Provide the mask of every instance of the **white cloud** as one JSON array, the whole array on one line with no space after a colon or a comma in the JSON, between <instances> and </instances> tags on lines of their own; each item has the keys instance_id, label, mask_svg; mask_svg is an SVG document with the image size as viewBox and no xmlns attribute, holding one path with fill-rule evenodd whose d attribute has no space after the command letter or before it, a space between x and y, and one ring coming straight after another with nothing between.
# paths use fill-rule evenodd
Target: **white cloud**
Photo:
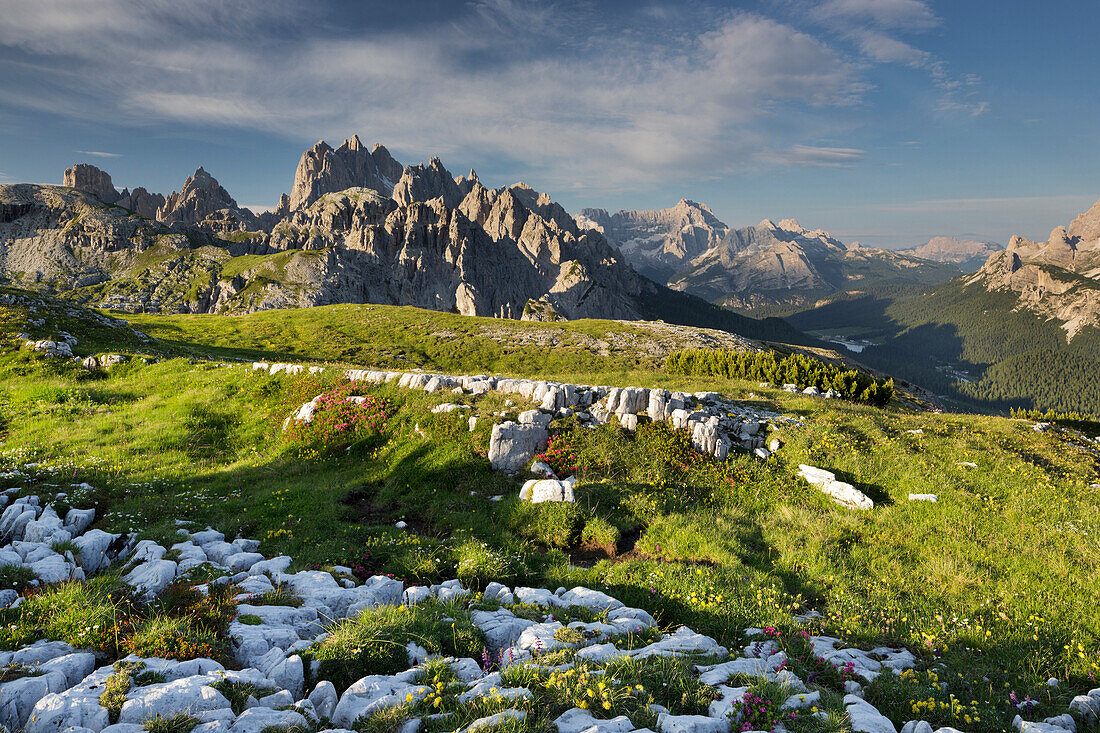
<instances>
[{"instance_id":1,"label":"white cloud","mask_svg":"<svg viewBox=\"0 0 1100 733\"><path fill-rule=\"evenodd\" d=\"M931 54L916 48L900 40L875 31L864 30L855 33L855 40L861 52L873 61L881 63L898 63L918 68L927 65L933 58Z\"/></svg>"},{"instance_id":2,"label":"white cloud","mask_svg":"<svg viewBox=\"0 0 1100 733\"><path fill-rule=\"evenodd\" d=\"M324 23L324 6L250 2L231 20L220 2L197 0L190 3L56 0L28 3L0 0L0 46L19 49L37 65L38 82L0 93L7 101L89 119L145 124L167 121L266 130L301 140L340 139L355 132L412 156L461 151L467 159L495 156L520 160L546 185L587 188L627 188L680 175L716 175L758 163L760 149L783 149L829 125L830 110L858 102L864 89L859 68L821 40L774 20L747 13L712 16L704 28L676 25L675 14L656 21L650 5L645 33L594 19L595 5L485 0L467 5L457 18L376 32L372 26L333 29ZM822 165L820 155L789 153L785 165Z\"/></svg>"},{"instance_id":3,"label":"white cloud","mask_svg":"<svg viewBox=\"0 0 1100 733\"><path fill-rule=\"evenodd\" d=\"M123 157L119 154L110 152L81 150L75 150L74 152L89 156L105 158L114 158Z\"/></svg>"}]
</instances>

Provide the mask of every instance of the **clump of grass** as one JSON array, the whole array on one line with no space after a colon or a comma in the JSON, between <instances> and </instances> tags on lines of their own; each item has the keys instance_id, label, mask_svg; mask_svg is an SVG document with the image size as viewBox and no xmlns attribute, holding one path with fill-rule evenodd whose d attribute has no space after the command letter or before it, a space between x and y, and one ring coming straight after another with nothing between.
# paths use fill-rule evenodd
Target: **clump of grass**
<instances>
[{"instance_id":1,"label":"clump of grass","mask_svg":"<svg viewBox=\"0 0 1100 733\"><path fill-rule=\"evenodd\" d=\"M144 669L144 663L138 662L124 662L120 661L115 663L113 673L106 679L104 692L100 695L99 702L108 711L110 723L113 725L117 723L123 705L132 686L132 674Z\"/></svg>"},{"instance_id":2,"label":"clump of grass","mask_svg":"<svg viewBox=\"0 0 1100 733\"><path fill-rule=\"evenodd\" d=\"M79 556L80 552L80 548L73 540L66 540L64 541L56 541L51 544L51 550L58 554L63 555L67 552L70 552L74 558Z\"/></svg>"},{"instance_id":3,"label":"clump of grass","mask_svg":"<svg viewBox=\"0 0 1100 733\"><path fill-rule=\"evenodd\" d=\"M397 733L405 723L412 719L412 706L406 702L399 705L380 709L357 722L356 730L360 733Z\"/></svg>"},{"instance_id":4,"label":"clump of grass","mask_svg":"<svg viewBox=\"0 0 1100 733\"><path fill-rule=\"evenodd\" d=\"M571 548L577 545L586 517L586 511L580 505L566 502L546 502L535 504L528 502L514 500L507 502L509 512L507 516L508 525L520 535L545 546L564 548Z\"/></svg>"},{"instance_id":5,"label":"clump of grass","mask_svg":"<svg viewBox=\"0 0 1100 733\"><path fill-rule=\"evenodd\" d=\"M206 657L226 659L227 655L227 642L213 629L204 626L189 617L175 617L164 615L158 615L141 621L123 643L124 650L140 656L179 659L189 659Z\"/></svg>"},{"instance_id":6,"label":"clump of grass","mask_svg":"<svg viewBox=\"0 0 1100 733\"><path fill-rule=\"evenodd\" d=\"M144 730L150 733L189 733L192 729L201 724L201 720L183 713L180 713L173 716L160 716L159 714L145 721L143 725Z\"/></svg>"},{"instance_id":7,"label":"clump of grass","mask_svg":"<svg viewBox=\"0 0 1100 733\"><path fill-rule=\"evenodd\" d=\"M617 552L617 546L620 539L620 531L605 518L597 516L590 519L586 522L581 534L581 542L584 547L591 550L600 550L613 557Z\"/></svg>"},{"instance_id":8,"label":"clump of grass","mask_svg":"<svg viewBox=\"0 0 1100 733\"><path fill-rule=\"evenodd\" d=\"M132 675L133 682L139 686L143 686L155 684L161 684L167 682L167 678L164 674L150 670L149 670Z\"/></svg>"},{"instance_id":9,"label":"clump of grass","mask_svg":"<svg viewBox=\"0 0 1100 733\"><path fill-rule=\"evenodd\" d=\"M21 565L8 564L10 565L0 565L0 590L9 589L13 589L22 593L33 581L37 580L37 576L31 568Z\"/></svg>"},{"instance_id":10,"label":"clump of grass","mask_svg":"<svg viewBox=\"0 0 1100 733\"><path fill-rule=\"evenodd\" d=\"M242 614L237 617L237 621L242 624L249 625L262 625L262 620L259 616L252 614Z\"/></svg>"},{"instance_id":11,"label":"clump of grass","mask_svg":"<svg viewBox=\"0 0 1100 733\"><path fill-rule=\"evenodd\" d=\"M26 677L40 676L44 674L41 670L21 664L16 663L12 663L0 669L0 684Z\"/></svg>"},{"instance_id":12,"label":"clump of grass","mask_svg":"<svg viewBox=\"0 0 1100 733\"><path fill-rule=\"evenodd\" d=\"M563 626L555 631L554 638L557 641L568 644L582 644L585 640L585 636L578 630Z\"/></svg>"},{"instance_id":13,"label":"clump of grass","mask_svg":"<svg viewBox=\"0 0 1100 733\"><path fill-rule=\"evenodd\" d=\"M700 682L687 662L678 658L655 656L639 660L627 656L613 660L605 666L606 675L612 678L632 681L645 689L656 703L662 705L677 715L706 715L711 702L720 697L716 689Z\"/></svg>"},{"instance_id":14,"label":"clump of grass","mask_svg":"<svg viewBox=\"0 0 1100 733\"><path fill-rule=\"evenodd\" d=\"M408 668L406 645L411 642L424 647L429 653L460 657L477 657L485 646L485 636L471 621L469 612L458 605L426 601L413 607L397 606L382 606L364 611L357 617L340 622L331 627L327 638L306 653L320 662L319 678L331 680L338 689L343 690L356 680L370 674L394 674Z\"/></svg>"},{"instance_id":15,"label":"clump of grass","mask_svg":"<svg viewBox=\"0 0 1100 733\"><path fill-rule=\"evenodd\" d=\"M248 601L249 605L258 606L277 606L300 607L303 603L303 599L294 593L289 584L284 582L280 582L275 584L272 590L252 598Z\"/></svg>"},{"instance_id":16,"label":"clump of grass","mask_svg":"<svg viewBox=\"0 0 1100 733\"><path fill-rule=\"evenodd\" d=\"M219 680L209 685L229 700L234 714L239 715L247 708L249 698L260 698L275 692L274 688L260 687L249 683L224 680Z\"/></svg>"},{"instance_id":17,"label":"clump of grass","mask_svg":"<svg viewBox=\"0 0 1100 733\"><path fill-rule=\"evenodd\" d=\"M118 632L123 622L136 612L137 600L129 587L112 575L101 575L86 583L78 582L59 583L26 597L24 601L17 609L0 612L5 622L0 628L0 644L7 648L17 648L40 638L60 640L79 648L89 648L117 657Z\"/></svg>"}]
</instances>

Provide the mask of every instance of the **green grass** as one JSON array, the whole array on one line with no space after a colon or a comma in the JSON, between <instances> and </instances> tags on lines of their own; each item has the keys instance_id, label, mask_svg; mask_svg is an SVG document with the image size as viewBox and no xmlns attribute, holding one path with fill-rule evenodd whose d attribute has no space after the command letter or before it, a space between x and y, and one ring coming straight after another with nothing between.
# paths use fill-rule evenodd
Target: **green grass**
<instances>
[{"instance_id":1,"label":"green grass","mask_svg":"<svg viewBox=\"0 0 1100 733\"><path fill-rule=\"evenodd\" d=\"M331 680L340 692L364 676L375 674L394 674L408 669L406 645L411 643L424 648L431 654L459 657L479 657L486 644L483 634L472 624L468 611L460 604L440 604L434 601L426 601L411 607L399 606L382 606L366 610L354 618L336 623L329 630L329 637L306 652L307 657L320 661L319 678Z\"/></svg>"},{"instance_id":2,"label":"green grass","mask_svg":"<svg viewBox=\"0 0 1100 733\"><path fill-rule=\"evenodd\" d=\"M555 443L580 470L576 506L531 506L515 499L520 483L489 471L485 457L491 418L468 433L463 415L430 415L432 405L473 398L405 392L391 385L371 389L394 407L378 441L347 452L283 441L278 427L293 409L339 379L335 369L320 377L273 377L181 357L144 365L139 359L96 378L66 363L0 352L0 464L38 463L30 479L15 483L50 500L48 484L89 482L96 490L67 500L75 507L95 506L104 530L137 529L168 542L181 518L263 540L262 552L297 557L296 566L345 564L421 584L457 577L478 589L491 580L553 588L584 583L651 612L665 628L686 624L736 650L746 627L774 626L791 639L799 627L792 616L814 609L824 616L808 627L861 646L904 645L919 654L919 675L935 670L947 705L952 694L975 710L937 712L939 722L967 730L999 730L1010 723L1009 692L1041 700L1035 716L1061 714L1073 694L1090 690L1100 669L1100 577L1095 570L1100 552L1100 460L1068 432L1035 433L1026 422L972 415L920 413L893 404L884 409L781 393L750 382L665 375L658 361L569 351L539 362L540 346L505 351L498 342L480 336L483 320L375 306L261 314L249 318L143 317L170 353L292 356L296 353L354 362L389 339L408 353L413 344L432 367L550 375L556 368L583 382L721 391L796 416L805 424L780 428L785 447L767 463L739 454L720 464L691 452L684 433L644 423L635 436L609 425L592 431L562 420ZM345 680L404 664L404 642L458 646L440 612L427 607L407 613L389 609L341 626L324 649L331 676ZM4 618L9 649L38 628L86 648L77 631L120 615L105 580L36 595ZM800 462L828 468L875 499L875 510L857 513L838 506L795 475ZM868 698L899 724L916 717L911 704L936 693L927 685L884 677L867 688ZM189 614L162 607L133 627L157 645L180 637L181 627L163 620ZM471 332L453 342L485 346L466 355L434 333L456 333L459 325ZM502 395L487 395L475 401L482 415L504 410ZM685 679L678 704L694 710L704 702ZM505 324L510 328L596 329L596 322L557 325ZM377 315L378 323L339 323L340 315ZM815 731L842 725L841 710L832 710ZM938 493L937 504L908 502L908 493ZM479 656L481 647L470 637L461 644L462 656ZM1062 681L1057 690L1044 686L1051 675ZM290 605L279 590L269 602ZM104 643L107 655L123 651Z\"/></svg>"},{"instance_id":3,"label":"green grass","mask_svg":"<svg viewBox=\"0 0 1100 733\"><path fill-rule=\"evenodd\" d=\"M192 729L201 724L201 720L183 713L180 713L172 716L160 716L159 714L148 720L143 725L144 729L150 733L189 733Z\"/></svg>"},{"instance_id":4,"label":"green grass","mask_svg":"<svg viewBox=\"0 0 1100 733\"><path fill-rule=\"evenodd\" d=\"M259 687L250 683L220 680L209 685L214 689L218 691L230 701L231 707L235 715L240 715L248 706L249 698L259 699L274 692L275 688Z\"/></svg>"}]
</instances>

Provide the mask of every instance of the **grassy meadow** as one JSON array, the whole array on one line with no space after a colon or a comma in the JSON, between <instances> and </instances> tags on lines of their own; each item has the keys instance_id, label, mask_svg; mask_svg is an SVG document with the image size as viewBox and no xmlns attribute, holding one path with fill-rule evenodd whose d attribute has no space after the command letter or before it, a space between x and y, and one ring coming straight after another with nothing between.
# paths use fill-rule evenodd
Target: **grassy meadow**
<instances>
[{"instance_id":1,"label":"grassy meadow","mask_svg":"<svg viewBox=\"0 0 1100 733\"><path fill-rule=\"evenodd\" d=\"M739 650L747 627L773 627L799 673L799 629L831 634L864 649L903 644L919 656L918 671L904 676L884 674L866 688L867 699L898 724L918 717L967 731L1007 729L1014 715L1009 695L1037 700L1032 719L1064 713L1070 697L1093 688L1100 669L1100 451L1074 428L1035 432L1030 422L996 417L914 411L895 402L884 408L793 395L742 381L667 375L658 356L634 356L591 344L634 329L614 322L504 325L531 333L524 343L507 345L485 334L501 322L378 305L240 316L126 316L155 342L141 342L123 329L92 331L74 350L151 354L95 375L73 364L18 351L12 338L28 313L0 306L0 335L9 344L0 355L0 471L23 471L0 481L46 496L64 490L72 504L97 506L98 527L167 539L180 518L262 540L261 552L296 557L295 567L352 565L418 584L455 578L480 588L489 582L547 587L589 585L651 612L663 627L689 626ZM385 420L369 437L345 443L288 437L281 424L299 405L343 380L337 366L322 375L269 376L228 360L259 358L434 369L456 373L494 372L604 384L718 391L798 418L775 433L786 445L767 462L739 453L720 463L693 453L685 433L646 423L633 435L613 426L590 429L555 420L554 462L578 469L577 505L530 505L517 500L519 481L490 471L486 456L491 425L527 405L505 406L505 397L413 393L389 385L368 390L387 405ZM834 504L795 474L801 462L827 468L874 498L875 509L861 513ZM482 418L471 433L464 412L431 415L430 407L447 401L474 405ZM81 319L60 313L57 323L81 339ZM909 493L937 493L938 503L909 502ZM555 346L537 335L553 329ZM794 617L821 614L803 626ZM838 708L838 689L824 701ZM1095 425L1076 426L1095 437Z\"/></svg>"}]
</instances>

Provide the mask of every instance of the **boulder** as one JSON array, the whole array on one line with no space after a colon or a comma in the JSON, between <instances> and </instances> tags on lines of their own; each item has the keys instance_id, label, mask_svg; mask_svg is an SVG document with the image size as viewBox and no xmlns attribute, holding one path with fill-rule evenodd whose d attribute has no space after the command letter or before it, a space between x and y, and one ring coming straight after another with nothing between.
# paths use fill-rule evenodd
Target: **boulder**
<instances>
[{"instance_id":1,"label":"boulder","mask_svg":"<svg viewBox=\"0 0 1100 733\"><path fill-rule=\"evenodd\" d=\"M119 715L119 723L141 723L155 716L170 717L182 710L187 710L192 716L200 712L231 707L228 699L209 685L213 681L209 675L196 675L164 683L138 687L130 691Z\"/></svg>"},{"instance_id":2,"label":"boulder","mask_svg":"<svg viewBox=\"0 0 1100 733\"><path fill-rule=\"evenodd\" d=\"M570 477L564 480L548 479L535 479L527 481L520 490L519 499L533 503L554 502L575 502L573 487L576 481L575 477Z\"/></svg>"},{"instance_id":3,"label":"boulder","mask_svg":"<svg viewBox=\"0 0 1100 733\"><path fill-rule=\"evenodd\" d=\"M177 563L169 560L154 560L138 565L122 579L132 586L148 595L156 595L163 591L176 578Z\"/></svg>"},{"instance_id":4,"label":"boulder","mask_svg":"<svg viewBox=\"0 0 1100 733\"><path fill-rule=\"evenodd\" d=\"M511 472L518 471L527 466L536 454L547 449L549 434L545 427L534 425L524 425L508 422L493 426L490 440L489 459L493 469Z\"/></svg>"}]
</instances>

